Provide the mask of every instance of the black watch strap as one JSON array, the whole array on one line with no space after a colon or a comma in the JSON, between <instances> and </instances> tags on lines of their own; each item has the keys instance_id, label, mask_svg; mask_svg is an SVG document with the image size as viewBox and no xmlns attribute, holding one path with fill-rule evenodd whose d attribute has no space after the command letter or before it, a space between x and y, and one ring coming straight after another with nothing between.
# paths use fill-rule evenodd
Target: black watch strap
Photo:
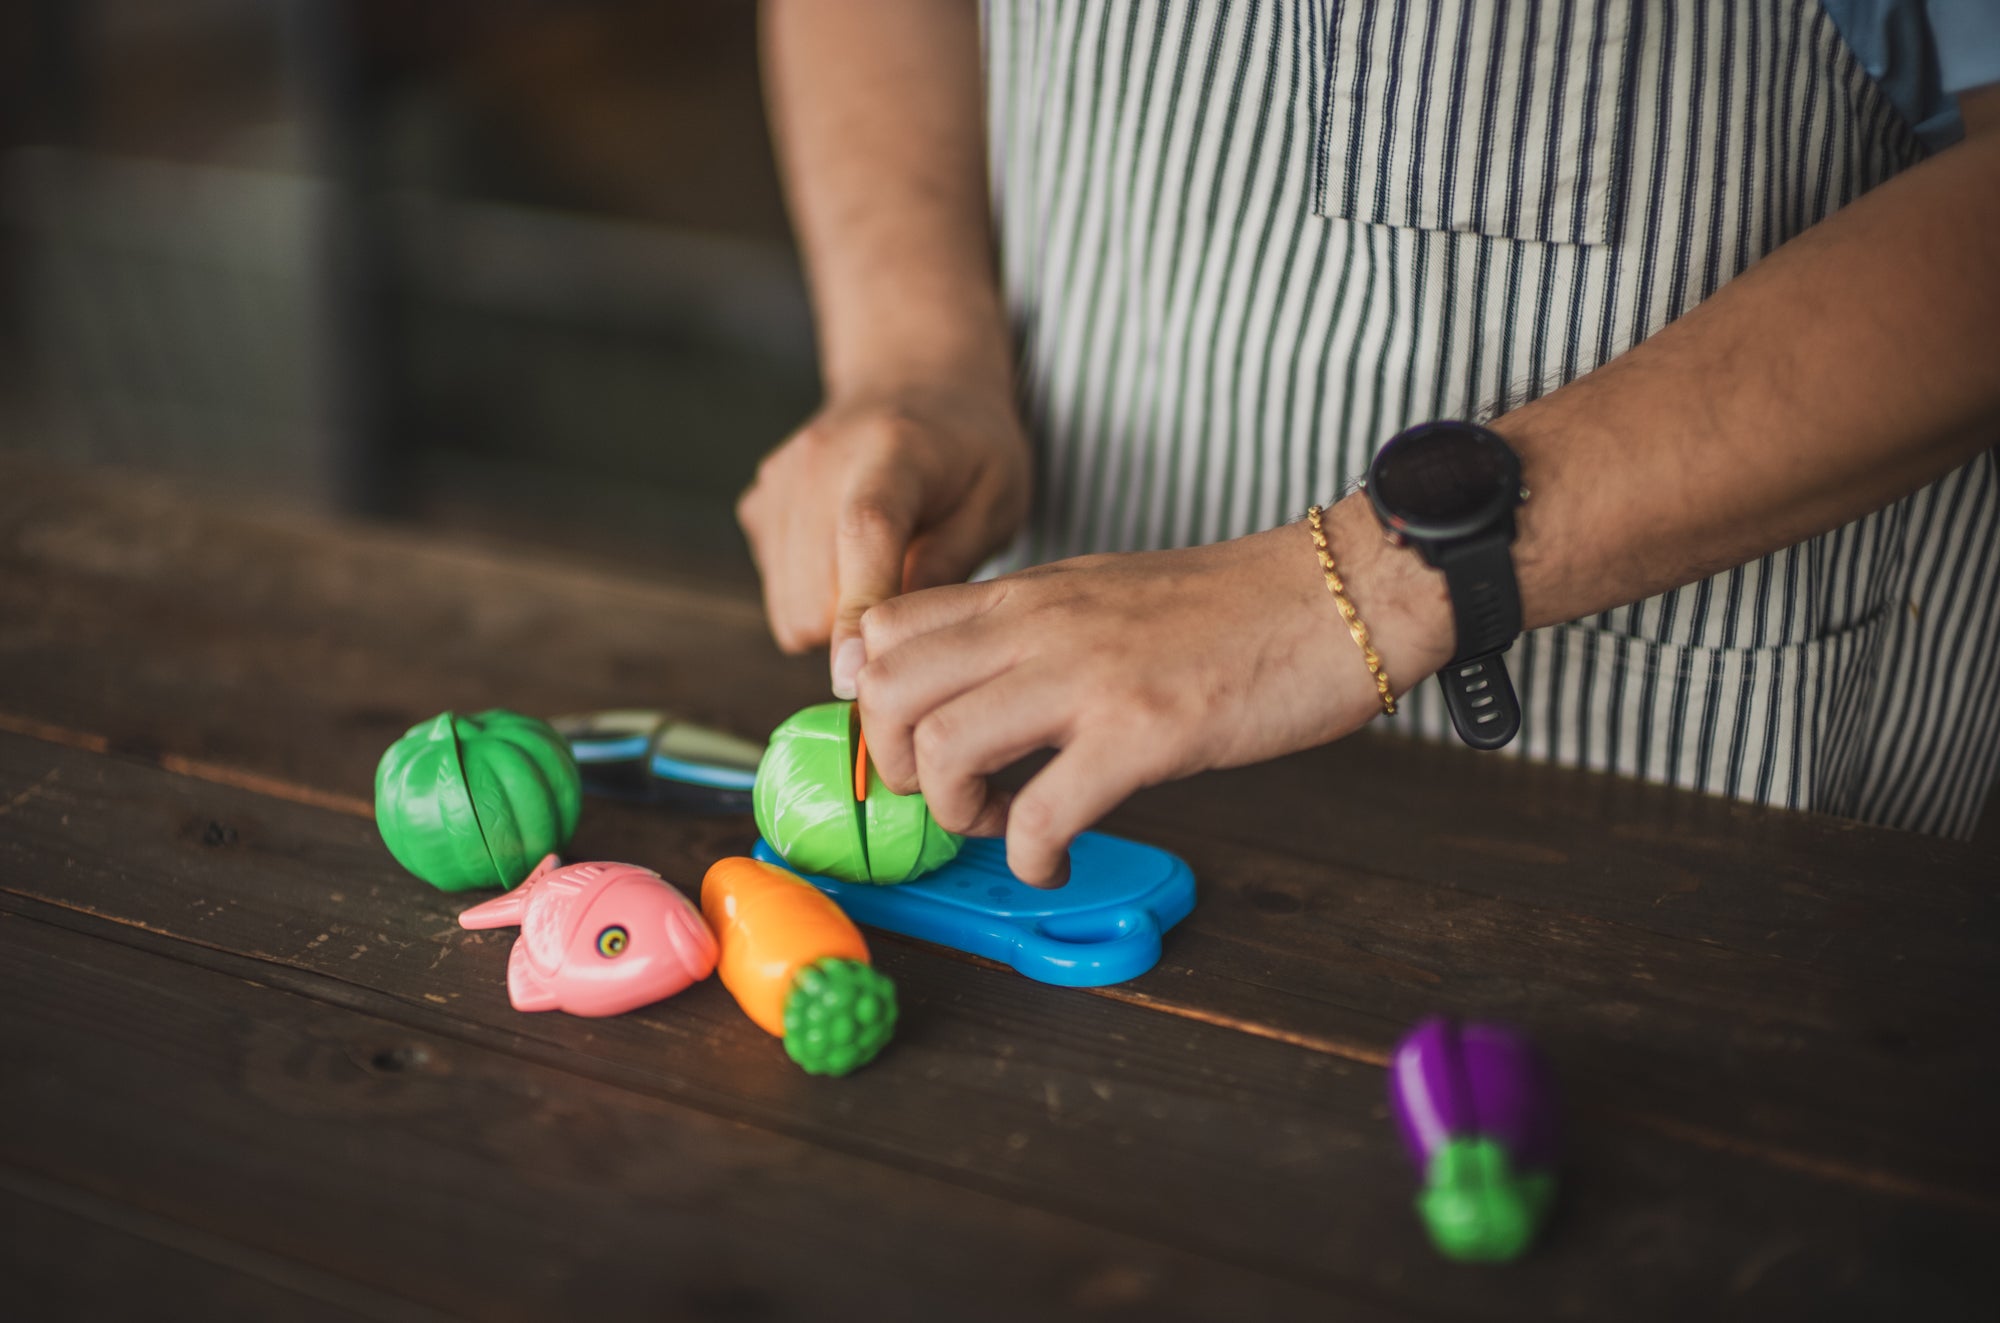
<instances>
[{"instance_id":1,"label":"black watch strap","mask_svg":"<svg viewBox=\"0 0 2000 1323\"><path fill-rule=\"evenodd\" d=\"M1505 651L1519 635L1522 621L1521 607L1508 538L1504 533L1495 533L1433 547L1430 560L1445 575L1454 612L1456 635L1455 659L1467 659Z\"/></svg>"},{"instance_id":2,"label":"black watch strap","mask_svg":"<svg viewBox=\"0 0 2000 1323\"><path fill-rule=\"evenodd\" d=\"M1496 652L1473 658L1452 660L1437 674L1453 725L1462 742L1477 750L1495 750L1507 744L1519 730L1521 715L1518 699L1501 654Z\"/></svg>"},{"instance_id":3,"label":"black watch strap","mask_svg":"<svg viewBox=\"0 0 2000 1323\"><path fill-rule=\"evenodd\" d=\"M1456 732L1468 746L1484 750L1501 748L1517 734L1521 719L1518 699L1502 656L1521 631L1521 605L1507 536L1501 532L1435 548L1431 560L1445 575L1454 611L1457 651L1438 676Z\"/></svg>"}]
</instances>

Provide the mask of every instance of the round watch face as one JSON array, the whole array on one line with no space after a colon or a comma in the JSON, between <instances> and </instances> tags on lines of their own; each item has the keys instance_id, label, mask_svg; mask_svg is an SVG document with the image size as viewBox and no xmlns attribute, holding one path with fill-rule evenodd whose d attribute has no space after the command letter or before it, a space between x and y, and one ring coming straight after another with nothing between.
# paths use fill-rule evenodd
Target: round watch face
<instances>
[{"instance_id":1,"label":"round watch face","mask_svg":"<svg viewBox=\"0 0 2000 1323\"><path fill-rule=\"evenodd\" d=\"M1499 437L1473 424L1439 423L1413 428L1392 439L1377 456L1369 471L1368 488L1378 511L1395 529L1420 537L1454 537L1480 531L1518 500L1519 462Z\"/></svg>"}]
</instances>

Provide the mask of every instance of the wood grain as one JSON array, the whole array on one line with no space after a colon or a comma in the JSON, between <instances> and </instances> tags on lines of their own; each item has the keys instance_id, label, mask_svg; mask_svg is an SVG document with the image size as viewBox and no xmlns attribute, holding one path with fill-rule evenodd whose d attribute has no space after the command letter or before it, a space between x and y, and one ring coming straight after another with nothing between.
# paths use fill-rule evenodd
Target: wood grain
<instances>
[{"instance_id":1,"label":"wood grain","mask_svg":"<svg viewBox=\"0 0 2000 1323\"><path fill-rule=\"evenodd\" d=\"M53 1182L29 1177L14 1168L0 1168L0 1281L6 1284L8 1314L42 1323L91 1323L136 1315L136 1301L152 1301L160 1311L227 1323L283 1319L303 1323L360 1318L428 1323L446 1316L248 1251L239 1243L193 1233L187 1228Z\"/></svg>"},{"instance_id":2,"label":"wood grain","mask_svg":"<svg viewBox=\"0 0 2000 1323\"><path fill-rule=\"evenodd\" d=\"M1686 1139L1853 1181L1987 1203L2000 1167L2000 1140L1926 1124L1937 1111L1991 1105L2000 1061L1990 988L2000 967L2000 861L1949 843L1389 739L1369 739L1142 794L1109 825L1186 854L1204 882L1204 903L1170 942L1161 974L1112 995L1168 1013L1364 1060L1379 1060L1404 1024L1434 1010L1510 1015L1541 1035L1589 1105ZM33 468L0 489L0 600L37 626L0 639L0 723L275 795L364 813L374 757L406 725L442 707L505 704L536 711L671 700L699 718L752 732L819 694L819 666L777 658L753 603L433 546L402 535L220 514L177 499L171 490ZM691 828L657 815L593 805L577 849L688 870L747 845L747 822ZM32 713L4 698L31 693Z\"/></svg>"},{"instance_id":3,"label":"wood grain","mask_svg":"<svg viewBox=\"0 0 2000 1323\"><path fill-rule=\"evenodd\" d=\"M1307 1307L1365 1308L814 1147L323 1000L7 913L0 917L0 1023L14 1068L0 1107L0 1163L253 1252L298 1278L347 1284L347 1297L392 1298L461 1317L543 1319L557 1317L1010 1318L1030 1310L1083 1314L1105 1299L1165 1316L1211 1317L1233 1306L1291 1314Z\"/></svg>"},{"instance_id":4,"label":"wood grain","mask_svg":"<svg viewBox=\"0 0 2000 1323\"><path fill-rule=\"evenodd\" d=\"M1411 1177L1389 1131L1379 1070L1261 1037L1034 984L909 943L879 943L878 960L900 985L909 1018L890 1054L853 1078L830 1087L804 1079L711 982L657 1007L602 1022L512 1013L501 992L510 933L462 933L452 919L461 903L401 876L363 821L97 755L0 737L0 785L37 784L0 839L0 909L123 943L461 1043L852 1157L1161 1245L1309 1290L1425 1311L1524 1317L1678 1317L1721 1300L1746 1312L1801 1298L1833 1311L1921 1299L1949 1313L1975 1289L1978 1237L1999 1218L1977 1208L1790 1171L1583 1113L1572 1124L1575 1153L1563 1216L1544 1252L1507 1273L1504 1309L1494 1303L1490 1279L1436 1263L1408 1210Z\"/></svg>"},{"instance_id":5,"label":"wood grain","mask_svg":"<svg viewBox=\"0 0 2000 1323\"><path fill-rule=\"evenodd\" d=\"M807 1225L831 1163L880 1196L941 1267L907 1287L908 1313L1059 1308L1279 1316L1304 1310L1492 1317L1971 1315L1982 1251L2000 1219L2000 1142L1980 1120L2000 1105L2000 913L1991 851L1378 736L1143 793L1111 825L1185 854L1203 881L1203 900L1146 979L1091 994L1060 992L920 942L877 941L910 1009L904 1034L883 1062L834 1087L813 1086L711 986L613 1022L513 1014L499 989L510 934L461 933L454 903L399 873L367 821L373 760L409 724L445 707L555 711L668 702L693 718L754 734L823 693L823 662L778 657L755 604L666 578L617 580L507 553L209 505L174 487L0 456L0 907L0 934L23 933L81 1005L60 1051L35 1017L0 1006L0 1061L107 1095L36 1116L93 1118L134 1160L182 1161L244 1128L268 1146L261 1175L354 1212L344 1175L319 1176L245 1076L198 1052L166 1071L223 1117L164 1157L146 1158L152 1040L243 1039L268 1014L279 1038L311 1045L355 1022L478 1062L466 1074L512 1106L578 1089L614 1133L721 1126L709 1172L753 1167L777 1206L718 1213L735 1230L779 1224L862 1279L893 1267ZM1528 1026L1555 1059L1571 1104L1574 1153L1562 1212L1543 1251L1498 1277L1439 1264L1409 1214L1410 1177L1387 1127L1379 1064L1405 1024L1437 1009L1506 1016ZM364 1217L336 1265L159 1177L119 1185L79 1128L54 1143L0 1151L0 1191L71 1226L113 1259L158 1263L219 1302L269 1289L326 1302L329 1282L366 1288L362 1304L449 1308L442 1285L483 1269L485 1250L453 1244L429 1277ZM750 824L592 803L573 853L637 859L691 884L710 860L747 847ZM783 1316L807 1310L803 1286L686 1296L684 1313ZM1015 1292L965 1251L990 1219L1031 1268ZM397 1138L418 1165L461 1142L435 1128ZM184 1210L206 1220L194 1250L154 1234ZM651 1299L639 1278L609 1268L607 1299ZM109 1000L81 991L100 964L125 981ZM487 1155L486 1186L515 1181L505 1156ZM451 1236L481 1240L493 1218L484 1207ZM1092 1267L1047 1256L1074 1242ZM680 1197L619 1186L619 1200ZM294 1281L269 1265L319 1265Z\"/></svg>"}]
</instances>

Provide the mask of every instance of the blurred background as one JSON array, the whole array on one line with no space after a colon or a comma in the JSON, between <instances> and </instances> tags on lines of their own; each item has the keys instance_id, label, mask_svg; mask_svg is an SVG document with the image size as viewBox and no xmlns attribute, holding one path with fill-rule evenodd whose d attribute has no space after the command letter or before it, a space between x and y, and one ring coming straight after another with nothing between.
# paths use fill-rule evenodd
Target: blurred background
<instances>
[{"instance_id":1,"label":"blurred background","mask_svg":"<svg viewBox=\"0 0 2000 1323\"><path fill-rule=\"evenodd\" d=\"M757 79L754 4L724 0L9 0L0 18L0 445L174 473L234 498L414 521L458 532L530 540L593 559L662 558L680 569L752 581L730 507L759 459L817 400L808 309L775 178Z\"/></svg>"}]
</instances>

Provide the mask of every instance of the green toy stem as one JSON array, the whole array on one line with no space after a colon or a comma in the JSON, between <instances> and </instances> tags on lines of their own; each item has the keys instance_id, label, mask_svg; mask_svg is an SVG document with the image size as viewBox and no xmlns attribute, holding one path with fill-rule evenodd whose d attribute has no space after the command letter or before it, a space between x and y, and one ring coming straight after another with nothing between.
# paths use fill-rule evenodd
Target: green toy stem
<instances>
[{"instance_id":1,"label":"green toy stem","mask_svg":"<svg viewBox=\"0 0 2000 1323\"><path fill-rule=\"evenodd\" d=\"M1530 1246L1552 1199L1554 1186L1552 1174L1542 1171L1514 1172L1507 1148L1493 1139L1468 1137L1450 1140L1435 1153L1427 1173L1426 1187L1417 1198L1417 1209L1440 1253L1462 1262L1503 1262L1517 1257Z\"/></svg>"},{"instance_id":2,"label":"green toy stem","mask_svg":"<svg viewBox=\"0 0 2000 1323\"><path fill-rule=\"evenodd\" d=\"M826 958L798 970L784 1008L784 1044L787 1054L808 1074L843 1076L872 1060L893 1037L898 1011L894 982L863 962L839 958Z\"/></svg>"}]
</instances>

